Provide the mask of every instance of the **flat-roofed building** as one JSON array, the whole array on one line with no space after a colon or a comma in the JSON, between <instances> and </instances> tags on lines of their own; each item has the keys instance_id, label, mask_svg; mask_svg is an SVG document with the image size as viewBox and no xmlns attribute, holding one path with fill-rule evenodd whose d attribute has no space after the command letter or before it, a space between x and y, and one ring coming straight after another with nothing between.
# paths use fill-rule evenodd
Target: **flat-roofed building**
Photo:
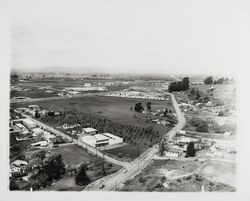
<instances>
[{"instance_id":1,"label":"flat-roofed building","mask_svg":"<svg viewBox=\"0 0 250 201\"><path fill-rule=\"evenodd\" d=\"M19 123L18 122L15 126L19 129L21 130L25 130L26 128L23 124Z\"/></svg>"},{"instance_id":2,"label":"flat-roofed building","mask_svg":"<svg viewBox=\"0 0 250 201\"><path fill-rule=\"evenodd\" d=\"M23 123L27 128L31 129L36 127L36 124L33 120L29 119L23 119Z\"/></svg>"},{"instance_id":3,"label":"flat-roofed building","mask_svg":"<svg viewBox=\"0 0 250 201\"><path fill-rule=\"evenodd\" d=\"M115 144L122 143L123 142L123 138L119 137L109 133L104 133L102 134L110 139L109 142L109 144Z\"/></svg>"},{"instance_id":4,"label":"flat-roofed building","mask_svg":"<svg viewBox=\"0 0 250 201\"><path fill-rule=\"evenodd\" d=\"M97 130L93 128L87 127L89 128L83 128L82 131L83 134L92 135L93 135L97 134Z\"/></svg>"},{"instance_id":5,"label":"flat-roofed building","mask_svg":"<svg viewBox=\"0 0 250 201\"><path fill-rule=\"evenodd\" d=\"M83 142L91 146L96 147L102 147L108 145L109 145L110 140L111 139L106 136L101 134L97 134L95 135L90 135L84 136L81 138L82 142Z\"/></svg>"}]
</instances>

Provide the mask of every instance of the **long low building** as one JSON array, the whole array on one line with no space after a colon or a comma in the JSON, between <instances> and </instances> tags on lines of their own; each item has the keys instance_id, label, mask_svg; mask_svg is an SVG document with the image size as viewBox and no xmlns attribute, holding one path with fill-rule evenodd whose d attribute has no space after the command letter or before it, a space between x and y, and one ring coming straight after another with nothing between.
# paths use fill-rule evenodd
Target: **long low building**
<instances>
[{"instance_id":1,"label":"long low building","mask_svg":"<svg viewBox=\"0 0 250 201\"><path fill-rule=\"evenodd\" d=\"M33 120L29 119L23 119L23 123L27 128L31 129L36 127L36 124Z\"/></svg>"},{"instance_id":2,"label":"long low building","mask_svg":"<svg viewBox=\"0 0 250 201\"><path fill-rule=\"evenodd\" d=\"M96 147L100 147L104 146L109 145L109 138L101 134L97 134L95 135L91 135L85 136L81 138L83 140L81 141L91 146Z\"/></svg>"},{"instance_id":3,"label":"long low building","mask_svg":"<svg viewBox=\"0 0 250 201\"><path fill-rule=\"evenodd\" d=\"M123 142L123 138L119 137L109 133L104 133L102 134L110 139L109 142L109 144L113 144L122 143Z\"/></svg>"},{"instance_id":4,"label":"long low building","mask_svg":"<svg viewBox=\"0 0 250 201\"><path fill-rule=\"evenodd\" d=\"M101 147L109 145L121 143L123 142L123 138L121 138L117 136L113 135L109 133L104 133L102 134L88 135L84 136L81 138L82 142L83 142L91 146L96 147Z\"/></svg>"}]
</instances>

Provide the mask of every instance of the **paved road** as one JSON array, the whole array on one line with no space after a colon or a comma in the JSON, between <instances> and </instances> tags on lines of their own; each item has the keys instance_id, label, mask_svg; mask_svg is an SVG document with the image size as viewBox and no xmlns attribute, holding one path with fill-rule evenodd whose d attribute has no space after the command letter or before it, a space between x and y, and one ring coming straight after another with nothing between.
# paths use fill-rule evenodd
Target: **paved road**
<instances>
[{"instance_id":1,"label":"paved road","mask_svg":"<svg viewBox=\"0 0 250 201\"><path fill-rule=\"evenodd\" d=\"M158 145L154 145L154 146L143 153L141 155L128 165L126 167L126 172L124 172L125 168L123 168L119 171L113 174L96 181L87 186L84 190L87 191L94 191L99 190L106 191L115 190L120 187L126 181L132 178L141 172L149 163L153 158L154 156L158 151ZM166 132L165 138L169 139L170 140L175 136L176 132L177 132L185 126L185 119L184 115L181 111L175 98L173 94L170 94L177 116L178 120L178 122L167 134ZM105 186L101 189L99 187L103 185Z\"/></svg>"}]
</instances>

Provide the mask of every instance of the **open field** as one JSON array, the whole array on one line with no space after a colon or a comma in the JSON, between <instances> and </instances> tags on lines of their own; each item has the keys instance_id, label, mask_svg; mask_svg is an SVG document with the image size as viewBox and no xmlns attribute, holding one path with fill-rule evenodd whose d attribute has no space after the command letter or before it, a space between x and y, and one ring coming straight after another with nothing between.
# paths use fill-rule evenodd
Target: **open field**
<instances>
[{"instance_id":1,"label":"open field","mask_svg":"<svg viewBox=\"0 0 250 201\"><path fill-rule=\"evenodd\" d=\"M95 162L99 160L98 158L88 153L81 147L75 144L74 145L60 146L62 147L55 148L51 150L51 153L57 153L62 155L63 161L66 165L70 165L75 166L82 164L82 163Z\"/></svg>"},{"instance_id":2,"label":"open field","mask_svg":"<svg viewBox=\"0 0 250 201\"><path fill-rule=\"evenodd\" d=\"M202 162L194 161L186 161L168 160L163 161L154 161L147 167L142 172L132 179L127 181L122 188L121 191L146 191L181 192L190 192L201 191L203 185L205 191L235 191L235 188L226 184L222 183L222 180L213 180L203 173L206 171L201 172L199 167L203 166ZM222 172L226 169L221 170L217 170Z\"/></svg>"},{"instance_id":3,"label":"open field","mask_svg":"<svg viewBox=\"0 0 250 201\"><path fill-rule=\"evenodd\" d=\"M134 107L135 103L140 102L146 107L146 103L149 102L148 100L125 99L119 98L105 97L95 96L91 96L87 97L80 97L65 99L60 99L51 101L49 100L37 101L33 103L38 105L42 108L50 110L65 111L75 111L93 116L100 117L108 119L125 124L130 124L142 127L149 125L149 124L145 119L145 115L140 113L135 112L130 110L130 107ZM169 108L173 109L174 108L165 102L167 101L162 101L150 100L152 104L152 108L153 110ZM34 104L31 102L27 103L18 103L12 105L15 107L19 107Z\"/></svg>"},{"instance_id":4,"label":"open field","mask_svg":"<svg viewBox=\"0 0 250 201\"><path fill-rule=\"evenodd\" d=\"M103 151L106 154L111 156L112 157L117 159L118 160L126 161L130 162L131 161L137 157L142 153L148 148L148 146L143 144L144 143L139 143L139 147L138 145L130 144L120 147Z\"/></svg>"},{"instance_id":5,"label":"open field","mask_svg":"<svg viewBox=\"0 0 250 201\"><path fill-rule=\"evenodd\" d=\"M25 82L18 82L14 83L15 85L27 88L29 88L35 85L35 86L42 87L51 86L52 88L60 90L66 87L73 87L84 86L84 83L90 83L93 85L98 85L96 84L102 85L106 82L122 82L121 80L117 79L91 79L75 80L69 79L71 80L63 79L53 80L55 79L51 80L33 80ZM113 86L121 86L123 85L118 83ZM133 82L127 84L128 86L133 85ZM112 85L111 88L112 90Z\"/></svg>"},{"instance_id":6,"label":"open field","mask_svg":"<svg viewBox=\"0 0 250 201\"><path fill-rule=\"evenodd\" d=\"M45 91L49 90L47 89L38 89L40 88L33 85L29 85L28 87L24 86L26 87L20 86L24 89L31 89L27 91L21 91L11 90L10 93L10 98L17 97L22 97L37 98L41 98L54 97L58 96L56 91L54 91L51 93L46 93Z\"/></svg>"}]
</instances>

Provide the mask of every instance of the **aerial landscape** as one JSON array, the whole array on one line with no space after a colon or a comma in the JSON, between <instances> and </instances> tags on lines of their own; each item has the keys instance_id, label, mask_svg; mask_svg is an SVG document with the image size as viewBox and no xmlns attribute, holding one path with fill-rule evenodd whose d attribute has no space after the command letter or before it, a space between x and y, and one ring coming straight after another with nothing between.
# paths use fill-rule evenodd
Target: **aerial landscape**
<instances>
[{"instance_id":1,"label":"aerial landscape","mask_svg":"<svg viewBox=\"0 0 250 201\"><path fill-rule=\"evenodd\" d=\"M236 161L236 85L234 79L230 77L194 76L185 77L177 76L144 76L122 75L123 79L119 75L105 74L88 74L82 75L50 73L11 74L10 109L10 190L57 191L148 191L184 192L193 191L235 191Z\"/></svg>"},{"instance_id":2,"label":"aerial landscape","mask_svg":"<svg viewBox=\"0 0 250 201\"><path fill-rule=\"evenodd\" d=\"M155 192L164 196L176 193L192 192L197 195L201 192L226 192L229 196L238 194L240 190L237 178L239 172L238 161L241 154L236 143L243 139L239 134L241 127L237 124L239 117L239 92L247 90L246 84L238 90L240 80L235 73L244 64L245 48L246 44L243 35L246 20L244 3L205 1L175 1L107 0L103 1L93 0L55 0L51 1L31 0L18 1L12 0L9 7L10 23L10 68L8 74L7 105L6 130L3 136L7 137L7 169L6 175L8 193L18 195L19 192L81 192L87 194L92 192L130 194L126 192ZM245 102L250 99L240 99Z\"/></svg>"}]
</instances>

